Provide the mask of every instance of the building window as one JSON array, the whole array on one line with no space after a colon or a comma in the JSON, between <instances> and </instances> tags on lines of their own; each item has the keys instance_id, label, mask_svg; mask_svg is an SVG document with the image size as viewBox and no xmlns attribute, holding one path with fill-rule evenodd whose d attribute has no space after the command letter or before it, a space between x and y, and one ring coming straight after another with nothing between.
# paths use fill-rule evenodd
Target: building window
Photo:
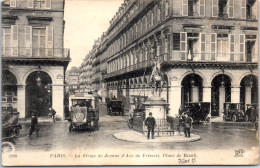
<instances>
[{"instance_id":1,"label":"building window","mask_svg":"<svg viewBox=\"0 0 260 168\"><path fill-rule=\"evenodd\" d=\"M228 51L229 48L228 45L229 47L228 42L228 34L218 34L217 37L217 60L220 61L228 61L230 60L228 56L229 56Z\"/></svg>"},{"instance_id":2,"label":"building window","mask_svg":"<svg viewBox=\"0 0 260 168\"><path fill-rule=\"evenodd\" d=\"M11 54L11 27L3 27L2 30L2 55L10 56Z\"/></svg>"},{"instance_id":3,"label":"building window","mask_svg":"<svg viewBox=\"0 0 260 168\"><path fill-rule=\"evenodd\" d=\"M212 17L216 17L229 18L233 18L234 16L234 0L212 0Z\"/></svg>"},{"instance_id":4,"label":"building window","mask_svg":"<svg viewBox=\"0 0 260 168\"><path fill-rule=\"evenodd\" d=\"M180 34L178 33L173 33L173 50L180 50Z\"/></svg>"},{"instance_id":5,"label":"building window","mask_svg":"<svg viewBox=\"0 0 260 168\"><path fill-rule=\"evenodd\" d=\"M28 8L43 9L51 9L51 0L27 0L27 6Z\"/></svg>"},{"instance_id":6,"label":"building window","mask_svg":"<svg viewBox=\"0 0 260 168\"><path fill-rule=\"evenodd\" d=\"M33 40L32 44L33 48L33 55L36 56L45 56L45 50L46 46L45 48L46 38L46 29L44 28L33 28L33 37L32 42Z\"/></svg>"},{"instance_id":7,"label":"building window","mask_svg":"<svg viewBox=\"0 0 260 168\"><path fill-rule=\"evenodd\" d=\"M257 16L256 7L257 9L256 4L255 0L248 0L246 3L246 19L256 19Z\"/></svg>"}]
</instances>

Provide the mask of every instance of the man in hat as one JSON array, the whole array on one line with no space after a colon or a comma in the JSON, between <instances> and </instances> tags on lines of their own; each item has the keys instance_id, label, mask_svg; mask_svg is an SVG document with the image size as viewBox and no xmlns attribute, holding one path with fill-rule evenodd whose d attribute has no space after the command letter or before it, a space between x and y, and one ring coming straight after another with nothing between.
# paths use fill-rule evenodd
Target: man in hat
<instances>
[{"instance_id":1,"label":"man in hat","mask_svg":"<svg viewBox=\"0 0 260 168\"><path fill-rule=\"evenodd\" d=\"M35 111L32 111L31 126L29 136L31 137L32 134L35 130L36 132L37 138L39 135L39 131L38 118L36 116Z\"/></svg>"},{"instance_id":2,"label":"man in hat","mask_svg":"<svg viewBox=\"0 0 260 168\"><path fill-rule=\"evenodd\" d=\"M50 114L53 120L53 122L55 122L55 118L56 112L51 106L49 109L49 112L50 110L49 116Z\"/></svg>"},{"instance_id":3,"label":"man in hat","mask_svg":"<svg viewBox=\"0 0 260 168\"><path fill-rule=\"evenodd\" d=\"M190 129L192 124L192 120L191 117L189 117L187 112L185 112L183 118L183 124L185 137L190 138Z\"/></svg>"},{"instance_id":4,"label":"man in hat","mask_svg":"<svg viewBox=\"0 0 260 168\"><path fill-rule=\"evenodd\" d=\"M153 116L152 118L152 114L150 111L149 116L150 117L147 117L145 121L145 125L147 126L148 130L147 138L149 141L150 137L150 132L152 135L152 139L154 139L154 130L156 123L155 119L154 118Z\"/></svg>"}]
</instances>

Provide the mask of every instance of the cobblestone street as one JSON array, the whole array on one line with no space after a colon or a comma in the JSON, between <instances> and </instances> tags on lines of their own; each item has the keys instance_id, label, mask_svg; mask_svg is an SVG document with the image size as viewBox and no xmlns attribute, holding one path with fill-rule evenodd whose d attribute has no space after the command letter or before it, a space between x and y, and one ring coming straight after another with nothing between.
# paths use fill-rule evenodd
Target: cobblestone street
<instances>
[{"instance_id":1,"label":"cobblestone street","mask_svg":"<svg viewBox=\"0 0 260 168\"><path fill-rule=\"evenodd\" d=\"M117 148L148 149L154 149L158 148L163 149L185 149L189 150L198 149L239 149L237 148L249 149L258 144L255 134L255 131L252 123L236 122L238 123L226 122L211 123L206 125L201 124L193 126L192 133L201 136L201 140L195 142L175 143L148 143L150 144L122 141L113 137L113 133L121 132L125 130L130 130L127 125L128 116L110 116L106 114L106 110L104 105L100 105L100 113L99 130L91 134L92 133L81 131L75 131L69 132L69 122L43 123L40 124L40 137L36 138L34 133L31 139L27 136L29 131L30 124L23 124L23 128L20 137L15 140L14 142L17 151L33 151L50 151L56 149L71 149L75 148L90 149L101 149L104 147Z\"/></svg>"}]
</instances>

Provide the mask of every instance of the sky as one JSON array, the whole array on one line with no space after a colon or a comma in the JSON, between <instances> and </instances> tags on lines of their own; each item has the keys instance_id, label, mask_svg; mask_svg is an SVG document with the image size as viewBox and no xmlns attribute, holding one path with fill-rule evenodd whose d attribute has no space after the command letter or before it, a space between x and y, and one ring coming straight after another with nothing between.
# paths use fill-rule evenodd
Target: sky
<instances>
[{"instance_id":1,"label":"sky","mask_svg":"<svg viewBox=\"0 0 260 168\"><path fill-rule=\"evenodd\" d=\"M64 47L70 49L70 56L72 60L69 65L67 69L69 70L72 66L80 66L88 52L91 50L95 40L99 38L109 27L109 22L116 13L123 0L65 0L65 11L64 18L65 22L64 41Z\"/></svg>"}]
</instances>

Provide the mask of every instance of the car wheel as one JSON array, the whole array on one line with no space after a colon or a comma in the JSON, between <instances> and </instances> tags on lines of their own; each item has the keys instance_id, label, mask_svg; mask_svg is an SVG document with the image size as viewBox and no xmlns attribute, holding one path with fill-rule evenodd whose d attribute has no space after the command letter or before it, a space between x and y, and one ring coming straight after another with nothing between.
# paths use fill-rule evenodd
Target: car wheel
<instances>
[{"instance_id":1,"label":"car wheel","mask_svg":"<svg viewBox=\"0 0 260 168\"><path fill-rule=\"evenodd\" d=\"M237 118L234 114L232 117L232 121L235 122L237 121Z\"/></svg>"},{"instance_id":2,"label":"car wheel","mask_svg":"<svg viewBox=\"0 0 260 168\"><path fill-rule=\"evenodd\" d=\"M16 150L15 149L14 145L10 142L2 142L2 153L12 153Z\"/></svg>"},{"instance_id":3,"label":"car wheel","mask_svg":"<svg viewBox=\"0 0 260 168\"><path fill-rule=\"evenodd\" d=\"M245 122L248 122L249 117L247 116L249 115L245 115Z\"/></svg>"}]
</instances>

